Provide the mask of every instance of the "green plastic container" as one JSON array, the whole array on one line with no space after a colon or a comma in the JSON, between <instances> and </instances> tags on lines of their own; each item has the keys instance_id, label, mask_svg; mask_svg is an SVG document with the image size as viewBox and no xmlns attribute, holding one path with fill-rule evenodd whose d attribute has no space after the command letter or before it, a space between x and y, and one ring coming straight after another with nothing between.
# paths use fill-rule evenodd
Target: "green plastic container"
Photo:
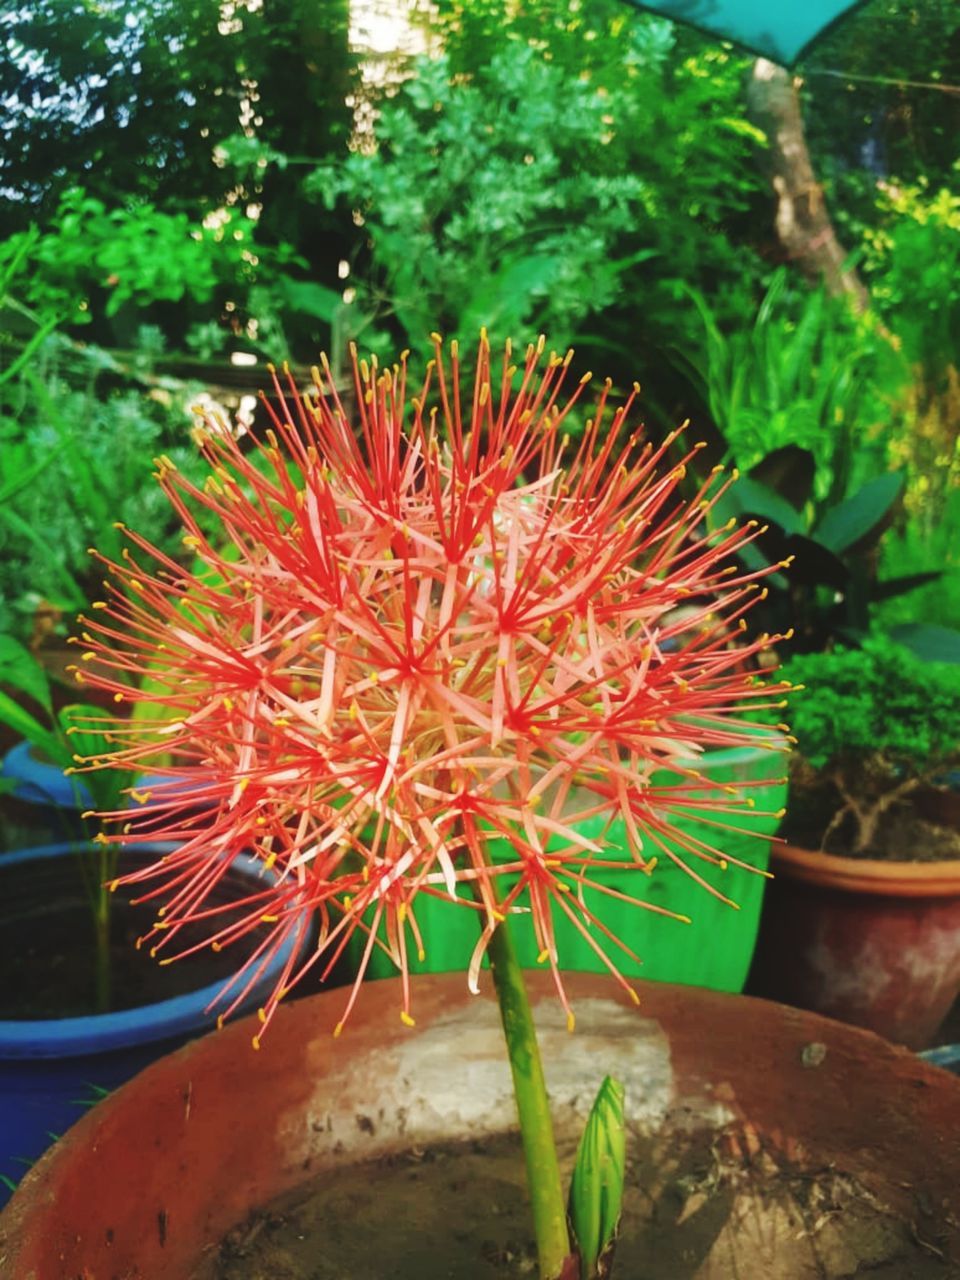
<instances>
[{"instance_id":1,"label":"green plastic container","mask_svg":"<svg viewBox=\"0 0 960 1280\"><path fill-rule=\"evenodd\" d=\"M671 920L589 889L584 891L584 903L642 959L639 965L599 934L599 939L623 975L738 992L743 989L755 946L766 878L732 865L725 871L692 859L695 870L739 906L737 910L718 900L662 853L649 878L634 868L597 870L594 878L612 888L690 918L692 925ZM780 822L776 814L786 805L785 755L780 751L757 747L705 752L696 771L715 781L732 784L750 781L755 810L736 814L735 825L756 835L675 822L712 843L724 856L741 859L761 872L767 868L771 838ZM421 893L415 902L416 919L424 940L425 960L408 951L410 973L466 971L478 937L477 913L461 905ZM561 969L572 971L607 972L606 967L570 921L555 910L554 923ZM537 946L530 918L516 915L509 922L522 966L537 966ZM382 948L374 947L367 969L367 978L395 977L398 971ZM626 846L623 824L618 819L608 830L606 857L615 857L617 848ZM358 964L367 937L358 930L351 942L353 962ZM601 816L579 827L588 837L598 834L605 824ZM655 784L669 783L672 775L667 770L654 776Z\"/></svg>"}]
</instances>

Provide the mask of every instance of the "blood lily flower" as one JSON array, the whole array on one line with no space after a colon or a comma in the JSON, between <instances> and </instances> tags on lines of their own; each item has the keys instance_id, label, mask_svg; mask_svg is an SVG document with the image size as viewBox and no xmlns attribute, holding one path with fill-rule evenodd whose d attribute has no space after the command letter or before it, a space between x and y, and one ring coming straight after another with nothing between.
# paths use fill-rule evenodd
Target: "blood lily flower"
<instances>
[{"instance_id":1,"label":"blood lily flower","mask_svg":"<svg viewBox=\"0 0 960 1280\"><path fill-rule=\"evenodd\" d=\"M756 532L711 517L729 479L716 472L691 489L681 431L652 446L626 426L637 389L614 411L607 381L593 409L584 409L589 374L571 386L570 356L545 355L542 339L515 368L509 350L496 362L483 335L473 378L465 379L456 345L438 339L420 394L408 396L406 356L390 369L355 359L351 407L341 398L325 362L306 395L275 373L270 429L239 444L225 425L207 417L195 433L212 471L201 490L161 457L157 477L181 519L197 564L190 574L133 533L122 563L108 563L107 595L84 620L86 652L77 677L139 708L107 727L113 750L98 766L164 772L141 822L177 848L156 864L124 877L162 904L148 945L167 956L184 953L177 940L185 924L202 921L214 949L260 929L260 943L233 990L229 1013L275 949L313 913L320 930L307 956L297 950L260 1017L268 1023L279 1001L314 964L328 972L355 933L362 941L361 977L375 946L388 952L402 977L402 1018L412 1023L407 958L425 950L417 912L425 897L453 899L477 920L472 987L494 930L508 916L531 928L566 1006L554 924L568 917L618 979L617 955L632 952L587 903L585 886L623 899L596 874L627 859L637 870L636 908L668 914L644 899L645 878L667 856L712 893L727 864L711 834L752 805L749 791L712 783L695 768L704 749L758 742L751 710L777 703L783 689L761 682L749 659L777 636L746 641L744 615L761 591L733 556ZM244 850L262 861L265 879L239 916L226 918L213 893L233 855ZM629 848L615 851L580 828L599 815L623 820ZM700 818L699 836L675 830L676 816ZM203 787L204 813L199 814L187 779ZM106 840L123 842L120 813Z\"/></svg>"}]
</instances>

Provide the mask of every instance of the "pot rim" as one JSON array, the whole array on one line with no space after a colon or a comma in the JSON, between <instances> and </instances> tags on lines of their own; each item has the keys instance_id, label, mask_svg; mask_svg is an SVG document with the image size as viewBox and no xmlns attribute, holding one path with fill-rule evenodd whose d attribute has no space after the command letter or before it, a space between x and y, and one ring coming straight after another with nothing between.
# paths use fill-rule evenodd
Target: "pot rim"
<instances>
[{"instance_id":1,"label":"pot rim","mask_svg":"<svg viewBox=\"0 0 960 1280\"><path fill-rule=\"evenodd\" d=\"M853 858L811 850L775 839L771 846L771 862L774 873L798 881L840 891L891 897L923 898L936 897L960 897L960 859L932 862L919 862Z\"/></svg>"},{"instance_id":2,"label":"pot rim","mask_svg":"<svg viewBox=\"0 0 960 1280\"><path fill-rule=\"evenodd\" d=\"M92 1055L173 1038L199 1029L210 1029L210 1013L230 979L226 978L175 997L109 1013L49 1019L0 1019L0 1061L31 1060ZM255 978L253 986L237 1012L247 1011L277 982L290 957L306 943L309 932L309 912L304 911L303 930L293 930ZM0 857L0 869L41 859L61 857L89 847L79 843L65 842L16 850ZM275 877L274 871L265 872L262 862L244 853L231 858L231 868L244 878ZM167 853L178 847L174 842L135 842L125 847L126 851L139 850L151 856Z\"/></svg>"},{"instance_id":3,"label":"pot rim","mask_svg":"<svg viewBox=\"0 0 960 1280\"><path fill-rule=\"evenodd\" d=\"M508 1075L489 981L475 997L460 973L416 978L416 1029L395 1017L401 1002L400 979L369 984L334 1052L329 1030L342 1013L342 990L312 996L280 1009L262 1052L250 1057L251 1020L237 1022L156 1062L89 1112L27 1174L0 1219L0 1258L13 1280L93 1273L187 1275L205 1250L257 1207L319 1173L425 1142L512 1128ZM917 1216L915 1182L922 1183L939 1222L956 1201L958 1150L949 1137L960 1109L960 1080L867 1031L766 1001L653 982L638 982L639 1009L610 979L600 975L567 974L570 996L584 1016L575 1036L588 1036L583 1056L559 1051L570 1041L549 973L530 973L530 997L554 1046L544 1059L558 1108L585 1112L603 1073L609 1044L646 1083L628 1094L644 1126L658 1126L675 1112L688 1126L691 1103L710 1129L726 1130L805 1166L811 1161L855 1174L910 1222ZM481 1068L471 1087L477 1105L463 1109L457 1063ZM452 1096L439 1110L432 1069L454 1084ZM956 1259L960 1233L947 1213L950 1259ZM497 1081L485 1065L497 1061ZM668 1063L662 1078L651 1068Z\"/></svg>"}]
</instances>

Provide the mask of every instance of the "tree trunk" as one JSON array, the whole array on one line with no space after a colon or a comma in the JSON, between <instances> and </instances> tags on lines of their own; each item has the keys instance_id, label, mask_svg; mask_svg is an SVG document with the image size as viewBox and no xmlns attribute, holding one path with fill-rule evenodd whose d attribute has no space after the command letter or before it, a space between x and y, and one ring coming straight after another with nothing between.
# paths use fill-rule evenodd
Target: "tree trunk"
<instances>
[{"instance_id":1,"label":"tree trunk","mask_svg":"<svg viewBox=\"0 0 960 1280\"><path fill-rule=\"evenodd\" d=\"M748 101L752 119L767 135L769 142L768 158L771 181L777 200L775 223L777 235L787 257L793 261L812 279L823 282L831 294L849 296L857 310L864 310L869 304L868 293L854 270L844 266L847 255L837 238L827 210L822 189L816 180L806 142L796 81L785 69L760 57L754 64L748 91Z\"/></svg>"}]
</instances>

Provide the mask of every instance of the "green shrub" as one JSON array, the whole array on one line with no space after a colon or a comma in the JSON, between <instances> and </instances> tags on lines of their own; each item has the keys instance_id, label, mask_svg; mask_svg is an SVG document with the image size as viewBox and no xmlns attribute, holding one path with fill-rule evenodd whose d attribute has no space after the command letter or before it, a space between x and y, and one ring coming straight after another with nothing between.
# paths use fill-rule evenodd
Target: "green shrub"
<instances>
[{"instance_id":1,"label":"green shrub","mask_svg":"<svg viewBox=\"0 0 960 1280\"><path fill-rule=\"evenodd\" d=\"M859 650L842 649L793 656L781 670L782 678L803 686L790 699L792 729L801 758L835 786L843 805L834 816L828 831L846 814L854 816L853 851L868 848L885 813L923 782L928 782L960 760L960 664L927 663L886 638L873 637Z\"/></svg>"},{"instance_id":2,"label":"green shrub","mask_svg":"<svg viewBox=\"0 0 960 1280\"><path fill-rule=\"evenodd\" d=\"M43 601L69 614L83 608L98 591L102 573L87 552L93 546L114 559L120 556L123 544L115 522L130 524L176 559L184 553L169 505L152 477L154 457L166 452L186 473L201 481L207 470L191 442L188 406L160 389L149 395L142 390L99 387L88 370L89 385L79 386L56 373L28 367L14 384L8 384L0 409L0 451L3 455L2 477L10 491L0 510L0 628L29 638L34 611Z\"/></svg>"},{"instance_id":3,"label":"green shrub","mask_svg":"<svg viewBox=\"0 0 960 1280\"><path fill-rule=\"evenodd\" d=\"M851 765L880 756L901 771L926 776L960 753L960 665L924 662L906 649L885 638L872 637L858 650L839 648L830 652L793 655L782 669L782 678L804 685L791 699L791 722L799 753L817 769Z\"/></svg>"},{"instance_id":4,"label":"green shrub","mask_svg":"<svg viewBox=\"0 0 960 1280\"><path fill-rule=\"evenodd\" d=\"M380 103L372 138L344 160L317 167L305 178L305 193L356 218L363 236L349 285L354 292L354 331L367 347L374 332L385 347L387 329L415 348L433 328L468 340L484 324L501 337L541 330L558 349L571 341L600 343L611 310L629 310L631 350L640 349L648 317L662 340L681 340L691 321L683 283L698 282L714 296L748 287L763 271L759 259L728 233L764 185L752 161L765 139L742 115L741 62L725 51L684 60L670 24L625 13L621 4L591 4L589 17L558 0L534 10L502 3L458 15L478 22L460 39L456 22L445 28L446 53L414 61L409 79Z\"/></svg>"}]
</instances>

